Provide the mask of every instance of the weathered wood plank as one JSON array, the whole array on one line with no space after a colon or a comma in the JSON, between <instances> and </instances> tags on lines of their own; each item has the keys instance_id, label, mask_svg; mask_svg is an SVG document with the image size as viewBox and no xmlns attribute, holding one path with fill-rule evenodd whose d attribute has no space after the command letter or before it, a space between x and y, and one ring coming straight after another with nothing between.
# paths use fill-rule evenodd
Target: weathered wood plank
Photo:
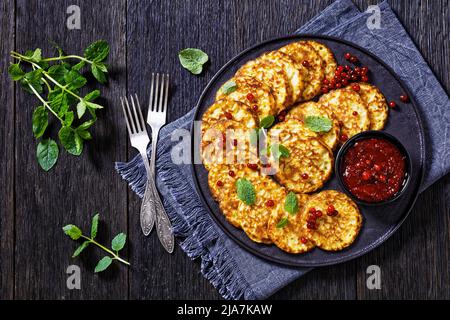
<instances>
[{"instance_id":1,"label":"weathered wood plank","mask_svg":"<svg viewBox=\"0 0 450 320\"><path fill-rule=\"evenodd\" d=\"M0 68L1 72L0 79L0 101L2 101L3 107L0 113L0 182L0 221L0 299L9 299L13 298L14 274L14 166L14 112L15 108L14 87L9 78L7 70L10 61L9 52L14 49L14 34L15 20L14 22L15 11L14 1L3 1L0 5L0 28L2 31L0 35Z\"/></svg>"},{"instance_id":2,"label":"weathered wood plank","mask_svg":"<svg viewBox=\"0 0 450 320\"><path fill-rule=\"evenodd\" d=\"M450 180L448 176L427 190L420 196L410 216L402 227L384 244L379 248L357 260L357 298L362 299L382 298L387 299L450 299L449 276L449 217L450 203L445 191L449 189ZM440 81L441 81L448 92L450 85L450 77L448 70L450 54L449 31L449 10L448 1L398 1L390 0L390 4ZM379 265L381 269L381 290L369 290L366 286L366 268L371 264Z\"/></svg>"},{"instance_id":3,"label":"weathered wood plank","mask_svg":"<svg viewBox=\"0 0 450 320\"><path fill-rule=\"evenodd\" d=\"M104 222L100 224L99 239L108 244L113 235L127 228L127 200L126 187L114 171L114 160L125 158L126 136L123 121L117 101L119 96L125 93L126 73L125 48L125 1L97 1L81 2L81 30L67 30L66 25L66 9L73 1L29 1L19 0L17 4L17 50L22 51L40 46L46 54L53 53L49 40L57 42L68 52L82 53L83 48L93 41L102 38L110 42L111 50L108 62L111 66L109 86L101 88L106 106L99 116L99 120L92 130L94 140L86 145L83 154L79 158L71 156L61 149L61 155L55 168L47 174L41 170L35 160L35 143L31 129L31 114L34 106L38 105L37 99L18 90L17 95L15 148L16 156L16 228L15 293L17 298L69 299L74 298L93 299L127 298L127 286L128 270L123 265L115 266L104 274L94 275L93 270L97 261L103 254L95 249L87 250L80 258L72 259L71 255L76 245L64 235L61 229L66 223L75 223L88 232L92 215L99 211ZM81 267L81 290L67 290L66 285L66 269L71 263ZM58 129L55 121L53 126Z\"/></svg>"}]
</instances>

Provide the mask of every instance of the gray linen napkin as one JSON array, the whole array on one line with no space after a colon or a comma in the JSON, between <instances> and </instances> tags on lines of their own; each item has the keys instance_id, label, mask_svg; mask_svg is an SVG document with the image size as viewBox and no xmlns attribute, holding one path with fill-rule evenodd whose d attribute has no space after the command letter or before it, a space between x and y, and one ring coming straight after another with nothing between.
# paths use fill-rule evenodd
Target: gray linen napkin
<instances>
[{"instance_id":1,"label":"gray linen napkin","mask_svg":"<svg viewBox=\"0 0 450 320\"><path fill-rule=\"evenodd\" d=\"M177 143L171 141L170 136L175 129L189 130L193 116L193 111L164 127L161 131L158 148L157 165L157 184L163 198L164 205L172 221L175 234L181 239L180 244L183 251L192 259L201 258L201 272L217 289L225 299L264 299L309 271L309 268L290 268L267 262L247 252L226 236L210 217L195 191L189 165L177 165L172 162L170 154L173 145ZM322 34L335 36L354 42L367 49L389 64L405 82L418 102L425 127L427 151L427 167L422 190L449 172L450 166L449 154L450 114L450 102L447 95L431 71L397 18L386 2L380 3L381 17L381 29L369 30L366 24L369 14L362 12L349 0L340 0L335 2L301 28L296 33ZM133 191L143 197L146 175L140 155L127 163L116 163L116 170L129 184Z\"/></svg>"}]
</instances>

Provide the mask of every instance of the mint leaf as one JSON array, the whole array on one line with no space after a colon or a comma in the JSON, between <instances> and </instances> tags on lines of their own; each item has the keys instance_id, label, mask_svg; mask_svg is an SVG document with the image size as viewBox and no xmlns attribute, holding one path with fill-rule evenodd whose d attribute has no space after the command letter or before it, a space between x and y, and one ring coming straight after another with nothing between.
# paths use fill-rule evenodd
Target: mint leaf
<instances>
[{"instance_id":1,"label":"mint leaf","mask_svg":"<svg viewBox=\"0 0 450 320\"><path fill-rule=\"evenodd\" d=\"M79 101L76 107L77 113L78 118L80 119L84 114L85 113L87 104L86 103L84 100L80 100L82 101Z\"/></svg>"},{"instance_id":2,"label":"mint leaf","mask_svg":"<svg viewBox=\"0 0 450 320\"><path fill-rule=\"evenodd\" d=\"M193 74L197 75L201 73L204 65L208 60L208 55L200 49L192 48L188 48L181 50L178 54L179 59L182 66Z\"/></svg>"},{"instance_id":3,"label":"mint leaf","mask_svg":"<svg viewBox=\"0 0 450 320\"><path fill-rule=\"evenodd\" d=\"M32 53L30 57L33 62L39 63L42 59L42 53L40 48L36 48L38 49L35 49L33 53Z\"/></svg>"},{"instance_id":4,"label":"mint leaf","mask_svg":"<svg viewBox=\"0 0 450 320\"><path fill-rule=\"evenodd\" d=\"M323 132L327 132L331 130L332 126L332 122L329 118L321 116L307 116L305 119L305 123L306 127L310 129L312 131L320 133Z\"/></svg>"},{"instance_id":5,"label":"mint leaf","mask_svg":"<svg viewBox=\"0 0 450 320\"><path fill-rule=\"evenodd\" d=\"M91 238L93 239L95 238L97 234L99 218L99 214L98 213L92 218L91 231Z\"/></svg>"},{"instance_id":6,"label":"mint leaf","mask_svg":"<svg viewBox=\"0 0 450 320\"><path fill-rule=\"evenodd\" d=\"M93 90L93 91L89 93L85 96L83 100L88 101L92 101L96 99L100 96L100 91L98 90Z\"/></svg>"},{"instance_id":7,"label":"mint leaf","mask_svg":"<svg viewBox=\"0 0 450 320\"><path fill-rule=\"evenodd\" d=\"M248 205L252 205L255 203L256 199L256 193L254 187L251 182L244 178L241 178L236 181L236 186L238 198Z\"/></svg>"},{"instance_id":8,"label":"mint leaf","mask_svg":"<svg viewBox=\"0 0 450 320\"><path fill-rule=\"evenodd\" d=\"M84 52L84 57L89 60L96 62L98 62L102 61L107 58L108 55L110 50L109 46L107 41L103 40L99 40L94 42L87 47Z\"/></svg>"},{"instance_id":9,"label":"mint leaf","mask_svg":"<svg viewBox=\"0 0 450 320\"><path fill-rule=\"evenodd\" d=\"M44 133L48 125L48 113L45 107L43 106L38 106L34 111L32 117L32 130L33 132L35 137L37 138L41 137Z\"/></svg>"},{"instance_id":10,"label":"mint leaf","mask_svg":"<svg viewBox=\"0 0 450 320\"><path fill-rule=\"evenodd\" d=\"M59 139L61 143L67 152L71 154L76 156L80 155L83 149L83 141L82 139L75 130L70 127L64 126L60 129L60 130L58 134Z\"/></svg>"},{"instance_id":11,"label":"mint leaf","mask_svg":"<svg viewBox=\"0 0 450 320\"><path fill-rule=\"evenodd\" d=\"M78 256L90 243L90 241L86 241L82 243L75 251L72 256L72 258L74 258Z\"/></svg>"},{"instance_id":12,"label":"mint leaf","mask_svg":"<svg viewBox=\"0 0 450 320\"><path fill-rule=\"evenodd\" d=\"M70 70L69 72L64 75L64 80L69 90L79 89L85 85L87 81L87 79L81 75L78 71L74 70Z\"/></svg>"},{"instance_id":13,"label":"mint leaf","mask_svg":"<svg viewBox=\"0 0 450 320\"><path fill-rule=\"evenodd\" d=\"M80 71L85 65L85 61L81 61L79 62L73 66L72 65L72 70Z\"/></svg>"},{"instance_id":14,"label":"mint leaf","mask_svg":"<svg viewBox=\"0 0 450 320\"><path fill-rule=\"evenodd\" d=\"M260 122L260 128L264 128L266 129L270 127L271 127L274 122L275 119L273 115L271 115L264 117Z\"/></svg>"},{"instance_id":15,"label":"mint leaf","mask_svg":"<svg viewBox=\"0 0 450 320\"><path fill-rule=\"evenodd\" d=\"M126 241L126 234L124 233L120 233L113 238L111 248L116 251L120 251L124 246Z\"/></svg>"},{"instance_id":16,"label":"mint leaf","mask_svg":"<svg viewBox=\"0 0 450 320\"><path fill-rule=\"evenodd\" d=\"M24 89L25 90L31 93L33 93L32 92L29 87L30 84L38 93L42 93L43 90L41 81L42 75L42 69L37 69L30 72L26 73L20 81L21 84Z\"/></svg>"},{"instance_id":17,"label":"mint leaf","mask_svg":"<svg viewBox=\"0 0 450 320\"><path fill-rule=\"evenodd\" d=\"M294 215L298 212L299 208L298 206L298 202L296 194L291 191L287 194L284 205L284 208L289 214Z\"/></svg>"},{"instance_id":18,"label":"mint leaf","mask_svg":"<svg viewBox=\"0 0 450 320\"><path fill-rule=\"evenodd\" d=\"M73 111L68 111L70 112L66 112L64 116L64 122L65 126L71 126L73 122L74 118L74 114Z\"/></svg>"},{"instance_id":19,"label":"mint leaf","mask_svg":"<svg viewBox=\"0 0 450 320\"><path fill-rule=\"evenodd\" d=\"M96 273L101 272L105 270L110 266L112 262L112 258L108 256L105 256L99 261L95 268L94 272Z\"/></svg>"},{"instance_id":20,"label":"mint leaf","mask_svg":"<svg viewBox=\"0 0 450 320\"><path fill-rule=\"evenodd\" d=\"M276 226L277 228L281 228L285 227L288 223L288 217L285 217L281 219L280 220L277 224Z\"/></svg>"},{"instance_id":21,"label":"mint leaf","mask_svg":"<svg viewBox=\"0 0 450 320\"><path fill-rule=\"evenodd\" d=\"M287 149L284 145L280 144L272 144L270 147L271 154L272 154L274 158L278 160L282 157L286 157L285 158L289 157L290 153L289 149Z\"/></svg>"},{"instance_id":22,"label":"mint leaf","mask_svg":"<svg viewBox=\"0 0 450 320\"><path fill-rule=\"evenodd\" d=\"M52 110L54 111L60 116L64 115L68 110L69 108L69 100L66 92L57 90L53 90L55 91L50 92L47 97L49 104Z\"/></svg>"},{"instance_id":23,"label":"mint leaf","mask_svg":"<svg viewBox=\"0 0 450 320\"><path fill-rule=\"evenodd\" d=\"M76 240L80 238L82 234L81 230L76 226L70 224L63 227L63 229L64 233L69 236L72 240Z\"/></svg>"},{"instance_id":24,"label":"mint leaf","mask_svg":"<svg viewBox=\"0 0 450 320\"><path fill-rule=\"evenodd\" d=\"M86 130L92 126L95 122L95 120L93 119L86 121L76 128L77 131L82 131Z\"/></svg>"},{"instance_id":25,"label":"mint leaf","mask_svg":"<svg viewBox=\"0 0 450 320\"><path fill-rule=\"evenodd\" d=\"M91 71L93 75L97 80L98 81L103 84L106 83L106 77L104 73L99 67L96 63L92 63L94 64L91 64Z\"/></svg>"},{"instance_id":26,"label":"mint leaf","mask_svg":"<svg viewBox=\"0 0 450 320\"><path fill-rule=\"evenodd\" d=\"M234 80L230 80L224 84L221 89L222 92L227 95L233 92L237 89L237 85Z\"/></svg>"},{"instance_id":27,"label":"mint leaf","mask_svg":"<svg viewBox=\"0 0 450 320\"><path fill-rule=\"evenodd\" d=\"M51 139L45 139L40 141L37 147L37 160L39 164L43 170L48 171L54 166L57 161L59 153L59 150L56 142Z\"/></svg>"},{"instance_id":28,"label":"mint leaf","mask_svg":"<svg viewBox=\"0 0 450 320\"><path fill-rule=\"evenodd\" d=\"M13 81L17 81L21 79L22 79L25 74L25 73L18 64L11 64L8 69L8 72Z\"/></svg>"},{"instance_id":29,"label":"mint leaf","mask_svg":"<svg viewBox=\"0 0 450 320\"><path fill-rule=\"evenodd\" d=\"M86 101L84 102L86 102L86 106L90 109L101 109L104 107L100 105L92 102Z\"/></svg>"},{"instance_id":30,"label":"mint leaf","mask_svg":"<svg viewBox=\"0 0 450 320\"><path fill-rule=\"evenodd\" d=\"M60 64L52 65L47 71L50 76L57 81L64 85L66 84L65 79L66 76L69 72L70 65L65 64L67 63L62 63Z\"/></svg>"},{"instance_id":31,"label":"mint leaf","mask_svg":"<svg viewBox=\"0 0 450 320\"><path fill-rule=\"evenodd\" d=\"M83 131L77 130L78 135L84 140L90 140L92 139L92 135L87 131Z\"/></svg>"}]
</instances>

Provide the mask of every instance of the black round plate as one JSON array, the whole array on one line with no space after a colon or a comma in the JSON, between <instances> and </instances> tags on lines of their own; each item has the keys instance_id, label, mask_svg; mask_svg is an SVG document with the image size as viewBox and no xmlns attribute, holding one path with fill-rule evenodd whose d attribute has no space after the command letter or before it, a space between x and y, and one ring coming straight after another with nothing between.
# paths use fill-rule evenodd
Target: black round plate
<instances>
[{"instance_id":1,"label":"black round plate","mask_svg":"<svg viewBox=\"0 0 450 320\"><path fill-rule=\"evenodd\" d=\"M219 70L204 90L197 104L194 120L199 122L203 114L213 102L217 91L222 84L232 77L239 67L249 60L253 59L265 52L277 49L291 42L303 39L311 39L319 41L327 45L333 52L339 64L348 64L343 57L346 52L350 52L358 57L361 65L369 66L370 72L370 82L380 88L388 101L393 100L397 101L397 108L390 111L389 118L384 130L398 139L410 154L412 170L409 183L403 195L395 201L387 205L374 207L359 205L360 210L364 218L362 228L358 237L352 245L342 251L334 252L327 252L317 248L307 253L301 254L289 254L279 249L274 245L265 245L256 243L250 240L242 230L237 229L227 222L220 210L217 203L213 200L208 187L207 178L208 173L202 165L192 164L192 171L197 190L206 208L222 230L242 247L254 254L270 261L290 266L307 267L330 265L344 262L362 255L377 247L393 234L406 218L416 201L423 174L423 167L425 150L422 123L414 100L406 87L388 66L378 58L364 49L352 43L339 39L326 36L304 35L296 35L271 40L257 45L240 53ZM335 174L323 188L343 191ZM410 97L410 103L404 104L399 102L399 96L405 93ZM193 142L193 156L196 146Z\"/></svg>"}]
</instances>

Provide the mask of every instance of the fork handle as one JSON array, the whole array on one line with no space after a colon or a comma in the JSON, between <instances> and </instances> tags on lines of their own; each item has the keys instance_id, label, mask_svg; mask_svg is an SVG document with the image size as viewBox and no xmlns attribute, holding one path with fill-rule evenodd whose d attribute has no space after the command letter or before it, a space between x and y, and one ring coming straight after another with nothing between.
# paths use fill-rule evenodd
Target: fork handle
<instances>
[{"instance_id":1,"label":"fork handle","mask_svg":"<svg viewBox=\"0 0 450 320\"><path fill-rule=\"evenodd\" d=\"M145 191L142 203L141 202L140 218L140 222L142 231L145 236L149 235L155 223L156 211L156 206L154 193L153 189L152 182L154 182L154 178L151 171L146 153L141 153L147 174L147 179Z\"/></svg>"}]
</instances>

